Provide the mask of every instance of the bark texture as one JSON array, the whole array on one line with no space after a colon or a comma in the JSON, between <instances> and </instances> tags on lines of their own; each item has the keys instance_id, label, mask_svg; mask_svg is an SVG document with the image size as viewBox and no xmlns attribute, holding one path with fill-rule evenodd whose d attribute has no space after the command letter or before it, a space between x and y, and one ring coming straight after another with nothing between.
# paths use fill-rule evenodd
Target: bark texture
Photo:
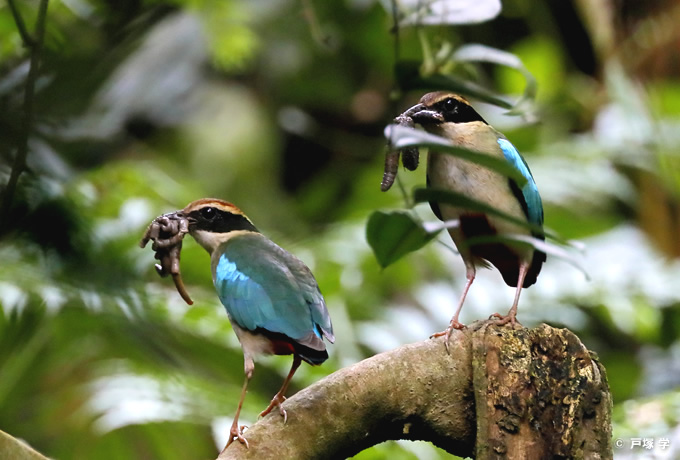
<instances>
[{"instance_id":1,"label":"bark texture","mask_svg":"<svg viewBox=\"0 0 680 460\"><path fill-rule=\"evenodd\" d=\"M604 368L572 332L566 329L557 329L542 325L534 329L496 327L486 323L473 333L473 379L477 417L477 441L475 450L477 459L544 459L548 458L589 459L612 458L611 439L611 400Z\"/></svg>"},{"instance_id":2,"label":"bark texture","mask_svg":"<svg viewBox=\"0 0 680 460\"><path fill-rule=\"evenodd\" d=\"M429 441L452 454L480 459L612 458L611 437L611 401L604 368L570 331L542 325L534 329L499 327L491 321L476 323L452 336L448 355L441 338L408 345L380 354L334 373L291 397L284 404L289 416L286 425L276 410L245 431L250 449L235 441L218 459L325 459L346 458L385 440L402 439Z\"/></svg>"}]
</instances>

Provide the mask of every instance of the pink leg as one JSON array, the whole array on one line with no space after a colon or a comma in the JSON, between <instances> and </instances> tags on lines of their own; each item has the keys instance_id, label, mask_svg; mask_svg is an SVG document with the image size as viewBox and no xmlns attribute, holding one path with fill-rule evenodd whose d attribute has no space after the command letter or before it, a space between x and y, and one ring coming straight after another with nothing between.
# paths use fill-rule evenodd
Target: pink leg
<instances>
[{"instance_id":1,"label":"pink leg","mask_svg":"<svg viewBox=\"0 0 680 460\"><path fill-rule=\"evenodd\" d=\"M455 329L460 330L466 327L466 326L459 322L458 318L471 285L475 279L476 271L474 265L470 264L467 268L467 274L466 272L467 281L458 306L446 330L433 334L431 338L439 337L443 335L445 336L445 346L448 353L449 351L449 341L453 330Z\"/></svg>"},{"instance_id":2,"label":"pink leg","mask_svg":"<svg viewBox=\"0 0 680 460\"><path fill-rule=\"evenodd\" d=\"M529 268L529 264L523 262L520 266L518 281L514 302L511 308L506 316L503 316L498 313L493 314L492 316L500 319L496 325L503 325L509 323L513 326L519 322L516 319L517 309L521 291Z\"/></svg>"},{"instance_id":3,"label":"pink leg","mask_svg":"<svg viewBox=\"0 0 680 460\"><path fill-rule=\"evenodd\" d=\"M246 378L242 390L239 403L237 409L234 419L233 423L230 430L230 436L228 441L222 452L228 448L235 438L237 439L248 448L249 447L248 442L242 434L242 430L244 426L239 428L238 421L242 407L246 394L249 381L252 376L253 368L248 369L248 365L246 363Z\"/></svg>"},{"instance_id":4,"label":"pink leg","mask_svg":"<svg viewBox=\"0 0 680 460\"><path fill-rule=\"evenodd\" d=\"M282 408L282 404L285 400L285 394L289 384L301 363L301 358L295 353L291 369L280 390L275 395L266 409L259 414L263 417L270 413L274 407L278 407L280 413L284 418L284 425L287 420L287 412Z\"/></svg>"}]
</instances>

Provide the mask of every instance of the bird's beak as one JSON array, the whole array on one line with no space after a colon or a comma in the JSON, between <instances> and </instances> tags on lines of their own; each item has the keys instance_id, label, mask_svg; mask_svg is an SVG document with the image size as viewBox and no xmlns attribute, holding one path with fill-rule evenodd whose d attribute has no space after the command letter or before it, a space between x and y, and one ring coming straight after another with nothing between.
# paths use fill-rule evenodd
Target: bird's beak
<instances>
[{"instance_id":1,"label":"bird's beak","mask_svg":"<svg viewBox=\"0 0 680 460\"><path fill-rule=\"evenodd\" d=\"M441 113L436 111L425 108L422 104L418 104L407 111L412 113L409 114L413 121L422 125L443 123L444 119Z\"/></svg>"},{"instance_id":2,"label":"bird's beak","mask_svg":"<svg viewBox=\"0 0 680 460\"><path fill-rule=\"evenodd\" d=\"M188 223L190 226L196 223L197 221L184 212L184 210L180 210L175 213L177 217L186 219Z\"/></svg>"}]
</instances>

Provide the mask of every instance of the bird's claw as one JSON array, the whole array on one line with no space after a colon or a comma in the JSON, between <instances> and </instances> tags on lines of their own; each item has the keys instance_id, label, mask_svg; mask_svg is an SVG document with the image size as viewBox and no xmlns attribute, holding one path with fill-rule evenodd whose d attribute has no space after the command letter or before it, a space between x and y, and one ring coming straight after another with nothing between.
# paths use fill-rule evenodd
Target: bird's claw
<instances>
[{"instance_id":1,"label":"bird's claw","mask_svg":"<svg viewBox=\"0 0 680 460\"><path fill-rule=\"evenodd\" d=\"M222 452L224 452L234 440L234 439L238 439L239 442L245 445L246 449L249 449L249 444L247 440L243 435L243 430L248 427L246 425L242 425L238 427L237 423L234 423L230 430L230 435L229 439Z\"/></svg>"},{"instance_id":2,"label":"bird's claw","mask_svg":"<svg viewBox=\"0 0 680 460\"><path fill-rule=\"evenodd\" d=\"M498 313L493 313L489 318L489 319L496 318L500 320L496 323L496 325L501 326L509 323L513 327L517 324L521 325L514 314L502 315Z\"/></svg>"},{"instance_id":3,"label":"bird's claw","mask_svg":"<svg viewBox=\"0 0 680 460\"><path fill-rule=\"evenodd\" d=\"M286 397L278 393L272 398L272 399L268 407L259 414L260 417L263 417L267 415L272 411L274 407L278 407L280 414L284 419L284 425L287 421L287 414L286 410L282 407L282 403L286 400Z\"/></svg>"},{"instance_id":4,"label":"bird's claw","mask_svg":"<svg viewBox=\"0 0 680 460\"><path fill-rule=\"evenodd\" d=\"M462 330L468 327L454 319L452 319L448 327L443 331L432 334L429 338L439 338L437 337L445 336L444 342L447 353L450 354L449 345L450 340L453 330Z\"/></svg>"}]
</instances>

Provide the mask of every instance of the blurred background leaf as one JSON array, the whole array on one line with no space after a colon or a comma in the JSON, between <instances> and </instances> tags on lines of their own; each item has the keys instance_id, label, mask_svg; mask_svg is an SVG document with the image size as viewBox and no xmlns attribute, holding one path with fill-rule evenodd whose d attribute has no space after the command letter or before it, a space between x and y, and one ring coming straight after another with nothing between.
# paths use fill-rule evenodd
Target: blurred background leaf
<instances>
[{"instance_id":1,"label":"blurred background leaf","mask_svg":"<svg viewBox=\"0 0 680 460\"><path fill-rule=\"evenodd\" d=\"M465 280L464 268L445 231L425 246L382 269L366 240L384 243L367 223L372 211L404 216L427 225L437 220L425 203L411 207L403 198L425 183L424 166L413 172L399 171L397 188L380 193L385 150L384 127L428 90L454 89L467 95L485 119L505 134L527 159L543 197L547 227L566 238L583 240L587 248L580 261L592 280L556 258L549 258L537 284L523 294L520 319L527 327L543 322L570 328L599 355L607 369L615 403L616 436L668 438L676 451L655 451L672 459L680 445L678 398L680 391L680 235L680 84L678 66L680 10L672 0L601 2L586 1L420 2L333 1L84 0L50 3L27 160L10 212L0 216L0 426L53 458L212 458L224 444L243 378L242 353L211 285L208 255L189 238L184 245L181 271L196 304L185 305L170 282L155 275L152 252L136 246L149 220L205 195L225 198L239 205L265 234L304 260L314 272L328 303L338 339L323 367L302 366L292 384L291 393L337 369L378 352L426 338L447 325ZM0 187L5 188L17 147L28 58L7 4L0 4ZM460 320L469 322L510 306L513 294L494 270L479 272ZM259 362L243 409L243 423L254 423L289 369L290 358L274 357ZM435 459L451 457L425 443L390 442L360 453L360 459ZM29 30L33 31L38 2L16 2ZM502 59L464 59L469 44Z\"/></svg>"}]
</instances>

